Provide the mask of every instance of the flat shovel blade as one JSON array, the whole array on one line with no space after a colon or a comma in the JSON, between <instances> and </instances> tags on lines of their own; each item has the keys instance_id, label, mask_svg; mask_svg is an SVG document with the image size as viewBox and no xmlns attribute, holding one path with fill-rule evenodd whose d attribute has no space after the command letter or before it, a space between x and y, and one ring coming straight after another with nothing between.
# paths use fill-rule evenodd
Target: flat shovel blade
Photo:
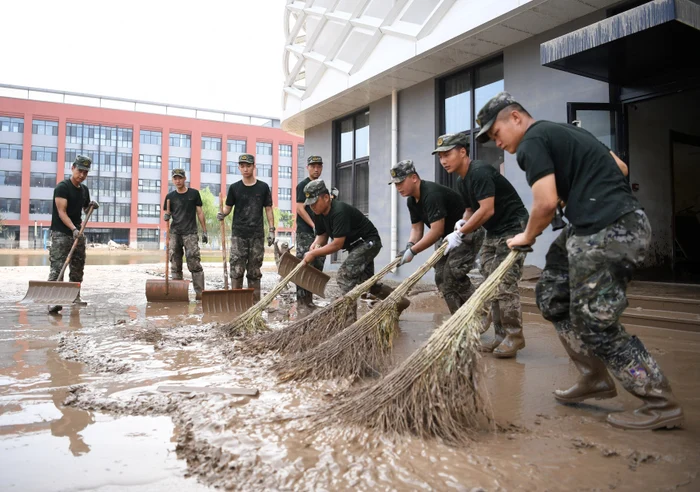
<instances>
[{"instance_id":1,"label":"flat shovel blade","mask_svg":"<svg viewBox=\"0 0 700 492\"><path fill-rule=\"evenodd\" d=\"M246 311L254 305L254 289L250 288L244 289L220 290L204 290L202 293L202 306L203 312L208 314L229 313L242 313Z\"/></svg>"},{"instance_id":2,"label":"flat shovel blade","mask_svg":"<svg viewBox=\"0 0 700 492\"><path fill-rule=\"evenodd\" d=\"M147 280L146 285L146 297L148 302L189 302L189 280L169 280L167 292L166 294L166 284L165 280L157 280Z\"/></svg>"},{"instance_id":3,"label":"flat shovel blade","mask_svg":"<svg viewBox=\"0 0 700 492\"><path fill-rule=\"evenodd\" d=\"M72 304L75 300L80 292L81 283L77 282L39 281L29 281L29 287L25 296L19 303L37 303L55 305L65 305Z\"/></svg>"},{"instance_id":4,"label":"flat shovel blade","mask_svg":"<svg viewBox=\"0 0 700 492\"><path fill-rule=\"evenodd\" d=\"M311 266L307 265L298 272L292 277L291 281L300 287L321 297L325 297L325 287L330 278L329 276ZM290 253L285 253L280 260L278 272L284 278L292 272L292 270L302 261Z\"/></svg>"}]
</instances>

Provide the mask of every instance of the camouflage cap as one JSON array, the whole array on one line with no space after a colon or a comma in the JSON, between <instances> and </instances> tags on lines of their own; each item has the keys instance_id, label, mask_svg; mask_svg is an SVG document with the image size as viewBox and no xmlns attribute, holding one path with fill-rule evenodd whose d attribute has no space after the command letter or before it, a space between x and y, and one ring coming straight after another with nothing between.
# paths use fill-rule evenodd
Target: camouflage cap
<instances>
[{"instance_id":1,"label":"camouflage cap","mask_svg":"<svg viewBox=\"0 0 700 492\"><path fill-rule=\"evenodd\" d=\"M90 171L92 162L90 158L86 156L81 155L77 155L73 163L73 166L75 166L80 170Z\"/></svg>"},{"instance_id":2,"label":"camouflage cap","mask_svg":"<svg viewBox=\"0 0 700 492\"><path fill-rule=\"evenodd\" d=\"M316 164L323 164L323 161L321 156L313 155L311 156L309 156L307 160L307 165Z\"/></svg>"},{"instance_id":3,"label":"camouflage cap","mask_svg":"<svg viewBox=\"0 0 700 492\"><path fill-rule=\"evenodd\" d=\"M241 154L238 160L239 164L243 163L253 165L255 164L255 157L251 154Z\"/></svg>"},{"instance_id":4,"label":"camouflage cap","mask_svg":"<svg viewBox=\"0 0 700 492\"><path fill-rule=\"evenodd\" d=\"M438 137L437 141L437 145L436 149L432 153L433 155L439 152L444 152L448 151L452 149L458 145L465 147L465 148L469 146L467 136L461 133L455 134L446 134Z\"/></svg>"},{"instance_id":5,"label":"camouflage cap","mask_svg":"<svg viewBox=\"0 0 700 492\"><path fill-rule=\"evenodd\" d=\"M482 107L477 116L476 121L481 128L476 137L477 142L484 143L489 140L488 132L491 128L501 110L516 102L510 93L506 92L501 92L492 98Z\"/></svg>"},{"instance_id":6,"label":"camouflage cap","mask_svg":"<svg viewBox=\"0 0 700 492\"><path fill-rule=\"evenodd\" d=\"M304 187L304 191L306 199L305 201L305 205L313 205L317 201L319 197L325 194L329 194L329 191L323 179L317 179L310 182Z\"/></svg>"},{"instance_id":7,"label":"camouflage cap","mask_svg":"<svg viewBox=\"0 0 700 492\"><path fill-rule=\"evenodd\" d=\"M388 185L400 183L412 174L417 174L415 168L414 164L412 160L402 160L395 165L391 168L390 173L392 178Z\"/></svg>"},{"instance_id":8,"label":"camouflage cap","mask_svg":"<svg viewBox=\"0 0 700 492\"><path fill-rule=\"evenodd\" d=\"M177 169L173 169L172 173L172 177L180 176L181 177L186 178L186 173L185 169L179 168Z\"/></svg>"}]
</instances>

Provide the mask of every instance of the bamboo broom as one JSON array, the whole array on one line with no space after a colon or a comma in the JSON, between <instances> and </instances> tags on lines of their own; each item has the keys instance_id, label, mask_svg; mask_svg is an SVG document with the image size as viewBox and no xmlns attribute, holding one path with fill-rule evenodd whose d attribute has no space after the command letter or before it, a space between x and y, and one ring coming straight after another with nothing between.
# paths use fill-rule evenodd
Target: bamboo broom
<instances>
[{"instance_id":1,"label":"bamboo broom","mask_svg":"<svg viewBox=\"0 0 700 492\"><path fill-rule=\"evenodd\" d=\"M464 442L482 425L492 422L480 370L478 350L482 311L483 307L493 296L503 278L524 250L511 252L492 274L486 279L466 303L435 331L424 345L384 378L373 385L348 394L337 403L320 413L313 424L314 428L341 419L352 425L369 427L385 433L411 433L420 437L438 437L449 443L455 444Z\"/></svg>"},{"instance_id":2,"label":"bamboo broom","mask_svg":"<svg viewBox=\"0 0 700 492\"><path fill-rule=\"evenodd\" d=\"M344 295L334 300L328 305L301 319L294 322L282 329L260 334L246 341L243 346L243 350L248 353L255 354L273 350L285 354L291 354L308 350L316 346L347 327L348 323L356 321L356 310L357 300L382 278L397 266L402 258L397 258L386 266L376 274Z\"/></svg>"},{"instance_id":3,"label":"bamboo broom","mask_svg":"<svg viewBox=\"0 0 700 492\"><path fill-rule=\"evenodd\" d=\"M436 250L426 263L404 281L386 298L353 324L323 343L306 352L296 354L273 365L281 381L307 379L328 379L336 377L347 377L356 378L364 375L381 373L387 366L390 353L399 318L398 303L408 292L443 256L447 244L445 243Z\"/></svg>"},{"instance_id":4,"label":"bamboo broom","mask_svg":"<svg viewBox=\"0 0 700 492\"><path fill-rule=\"evenodd\" d=\"M221 327L229 336L246 335L258 333L269 330L261 316L264 310L287 285L298 271L307 264L302 261L267 294L259 301L240 316Z\"/></svg>"}]
</instances>

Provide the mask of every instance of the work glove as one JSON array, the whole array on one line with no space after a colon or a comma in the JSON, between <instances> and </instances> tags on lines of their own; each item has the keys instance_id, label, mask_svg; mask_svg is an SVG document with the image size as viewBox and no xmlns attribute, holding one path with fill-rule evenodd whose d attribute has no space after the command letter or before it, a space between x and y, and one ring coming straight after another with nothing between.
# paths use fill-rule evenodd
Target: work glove
<instances>
[{"instance_id":1,"label":"work glove","mask_svg":"<svg viewBox=\"0 0 700 492\"><path fill-rule=\"evenodd\" d=\"M412 250L409 246L404 252L402 256L402 258L398 266L411 262L415 255Z\"/></svg>"},{"instance_id":2,"label":"work glove","mask_svg":"<svg viewBox=\"0 0 700 492\"><path fill-rule=\"evenodd\" d=\"M167 212L166 211L163 216L164 221L168 222L171 218L171 214Z\"/></svg>"},{"instance_id":3,"label":"work glove","mask_svg":"<svg viewBox=\"0 0 700 492\"><path fill-rule=\"evenodd\" d=\"M202 242L203 244L207 244L208 242L208 236L207 232L203 232L202 237Z\"/></svg>"},{"instance_id":4,"label":"work glove","mask_svg":"<svg viewBox=\"0 0 700 492\"><path fill-rule=\"evenodd\" d=\"M330 195L334 198L338 198L339 196L339 190L337 189L338 188L332 187L330 191Z\"/></svg>"},{"instance_id":5,"label":"work glove","mask_svg":"<svg viewBox=\"0 0 700 492\"><path fill-rule=\"evenodd\" d=\"M460 219L455 224L454 231L459 231L467 222L466 220Z\"/></svg>"},{"instance_id":6,"label":"work glove","mask_svg":"<svg viewBox=\"0 0 700 492\"><path fill-rule=\"evenodd\" d=\"M274 228L270 228L268 236L268 240L267 243L268 247L272 246L274 244L275 238L275 230Z\"/></svg>"},{"instance_id":7,"label":"work glove","mask_svg":"<svg viewBox=\"0 0 700 492\"><path fill-rule=\"evenodd\" d=\"M90 201L88 207L92 206L95 210L99 208L99 204L98 202L93 200L94 201Z\"/></svg>"},{"instance_id":8,"label":"work glove","mask_svg":"<svg viewBox=\"0 0 700 492\"><path fill-rule=\"evenodd\" d=\"M461 245L463 240L464 234L456 230L455 232L448 234L445 238L448 244L446 249L444 255L448 255L449 251Z\"/></svg>"},{"instance_id":9,"label":"work glove","mask_svg":"<svg viewBox=\"0 0 700 492\"><path fill-rule=\"evenodd\" d=\"M73 230L72 233L73 240L78 239L81 235L80 230L76 228L76 229Z\"/></svg>"},{"instance_id":10,"label":"work glove","mask_svg":"<svg viewBox=\"0 0 700 492\"><path fill-rule=\"evenodd\" d=\"M224 212L218 212L216 216L217 220L222 221L224 220L225 216L223 213Z\"/></svg>"}]
</instances>

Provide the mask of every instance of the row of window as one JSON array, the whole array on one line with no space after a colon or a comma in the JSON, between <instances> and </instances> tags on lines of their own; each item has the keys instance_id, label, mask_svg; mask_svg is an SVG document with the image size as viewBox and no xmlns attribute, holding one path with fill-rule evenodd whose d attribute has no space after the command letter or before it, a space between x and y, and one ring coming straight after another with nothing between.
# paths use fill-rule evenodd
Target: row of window
<instances>
[{"instance_id":1,"label":"row of window","mask_svg":"<svg viewBox=\"0 0 700 492\"><path fill-rule=\"evenodd\" d=\"M57 175L50 173L40 173L32 172L30 175L30 186L40 188L53 188L57 185L56 181ZM21 171L8 171L0 170L0 186L21 186Z\"/></svg>"},{"instance_id":2,"label":"row of window","mask_svg":"<svg viewBox=\"0 0 700 492\"><path fill-rule=\"evenodd\" d=\"M22 118L9 117L5 116L0 116L0 132L24 133L24 119Z\"/></svg>"},{"instance_id":3,"label":"row of window","mask_svg":"<svg viewBox=\"0 0 700 492\"><path fill-rule=\"evenodd\" d=\"M85 145L115 146L128 148L132 148L133 130L129 128L122 128L98 125L92 125L81 123L66 123L66 143L73 143Z\"/></svg>"},{"instance_id":4,"label":"row of window","mask_svg":"<svg viewBox=\"0 0 700 492\"><path fill-rule=\"evenodd\" d=\"M160 180L144 179L138 179L138 191L148 193L160 193L161 188L161 184Z\"/></svg>"},{"instance_id":5,"label":"row of window","mask_svg":"<svg viewBox=\"0 0 700 492\"><path fill-rule=\"evenodd\" d=\"M23 160L23 148L21 144L4 144L0 143L0 158L5 159L10 159Z\"/></svg>"},{"instance_id":6,"label":"row of window","mask_svg":"<svg viewBox=\"0 0 700 492\"><path fill-rule=\"evenodd\" d=\"M92 163L90 172L94 173L98 171L102 173L113 172L130 173L132 169L131 163L132 159L132 154L119 152L101 152L89 150L88 151L76 149L66 149L65 154L65 166L66 170L70 169L75 159L78 155L83 155L91 159Z\"/></svg>"},{"instance_id":7,"label":"row of window","mask_svg":"<svg viewBox=\"0 0 700 492\"><path fill-rule=\"evenodd\" d=\"M32 120L32 134L41 135L58 136L58 122L54 121L36 120Z\"/></svg>"},{"instance_id":8,"label":"row of window","mask_svg":"<svg viewBox=\"0 0 700 492\"><path fill-rule=\"evenodd\" d=\"M146 229L138 228L137 231L137 242L141 243L142 242L159 242L159 229Z\"/></svg>"},{"instance_id":9,"label":"row of window","mask_svg":"<svg viewBox=\"0 0 700 492\"><path fill-rule=\"evenodd\" d=\"M131 198L131 178L119 178L109 177L111 178L92 176L87 176L86 185L91 193L98 197L114 197ZM70 175L66 175L67 179Z\"/></svg>"},{"instance_id":10,"label":"row of window","mask_svg":"<svg viewBox=\"0 0 700 492\"><path fill-rule=\"evenodd\" d=\"M212 137L202 136L201 141L201 148L204 150L212 150L221 151L222 146L221 145L221 138L216 137Z\"/></svg>"},{"instance_id":11,"label":"row of window","mask_svg":"<svg viewBox=\"0 0 700 492\"><path fill-rule=\"evenodd\" d=\"M291 188L279 188L278 191L278 196L279 200L291 200L292 196L292 192Z\"/></svg>"},{"instance_id":12,"label":"row of window","mask_svg":"<svg viewBox=\"0 0 700 492\"><path fill-rule=\"evenodd\" d=\"M58 149L53 147L32 146L31 151L31 161L54 162L58 162Z\"/></svg>"}]
</instances>

